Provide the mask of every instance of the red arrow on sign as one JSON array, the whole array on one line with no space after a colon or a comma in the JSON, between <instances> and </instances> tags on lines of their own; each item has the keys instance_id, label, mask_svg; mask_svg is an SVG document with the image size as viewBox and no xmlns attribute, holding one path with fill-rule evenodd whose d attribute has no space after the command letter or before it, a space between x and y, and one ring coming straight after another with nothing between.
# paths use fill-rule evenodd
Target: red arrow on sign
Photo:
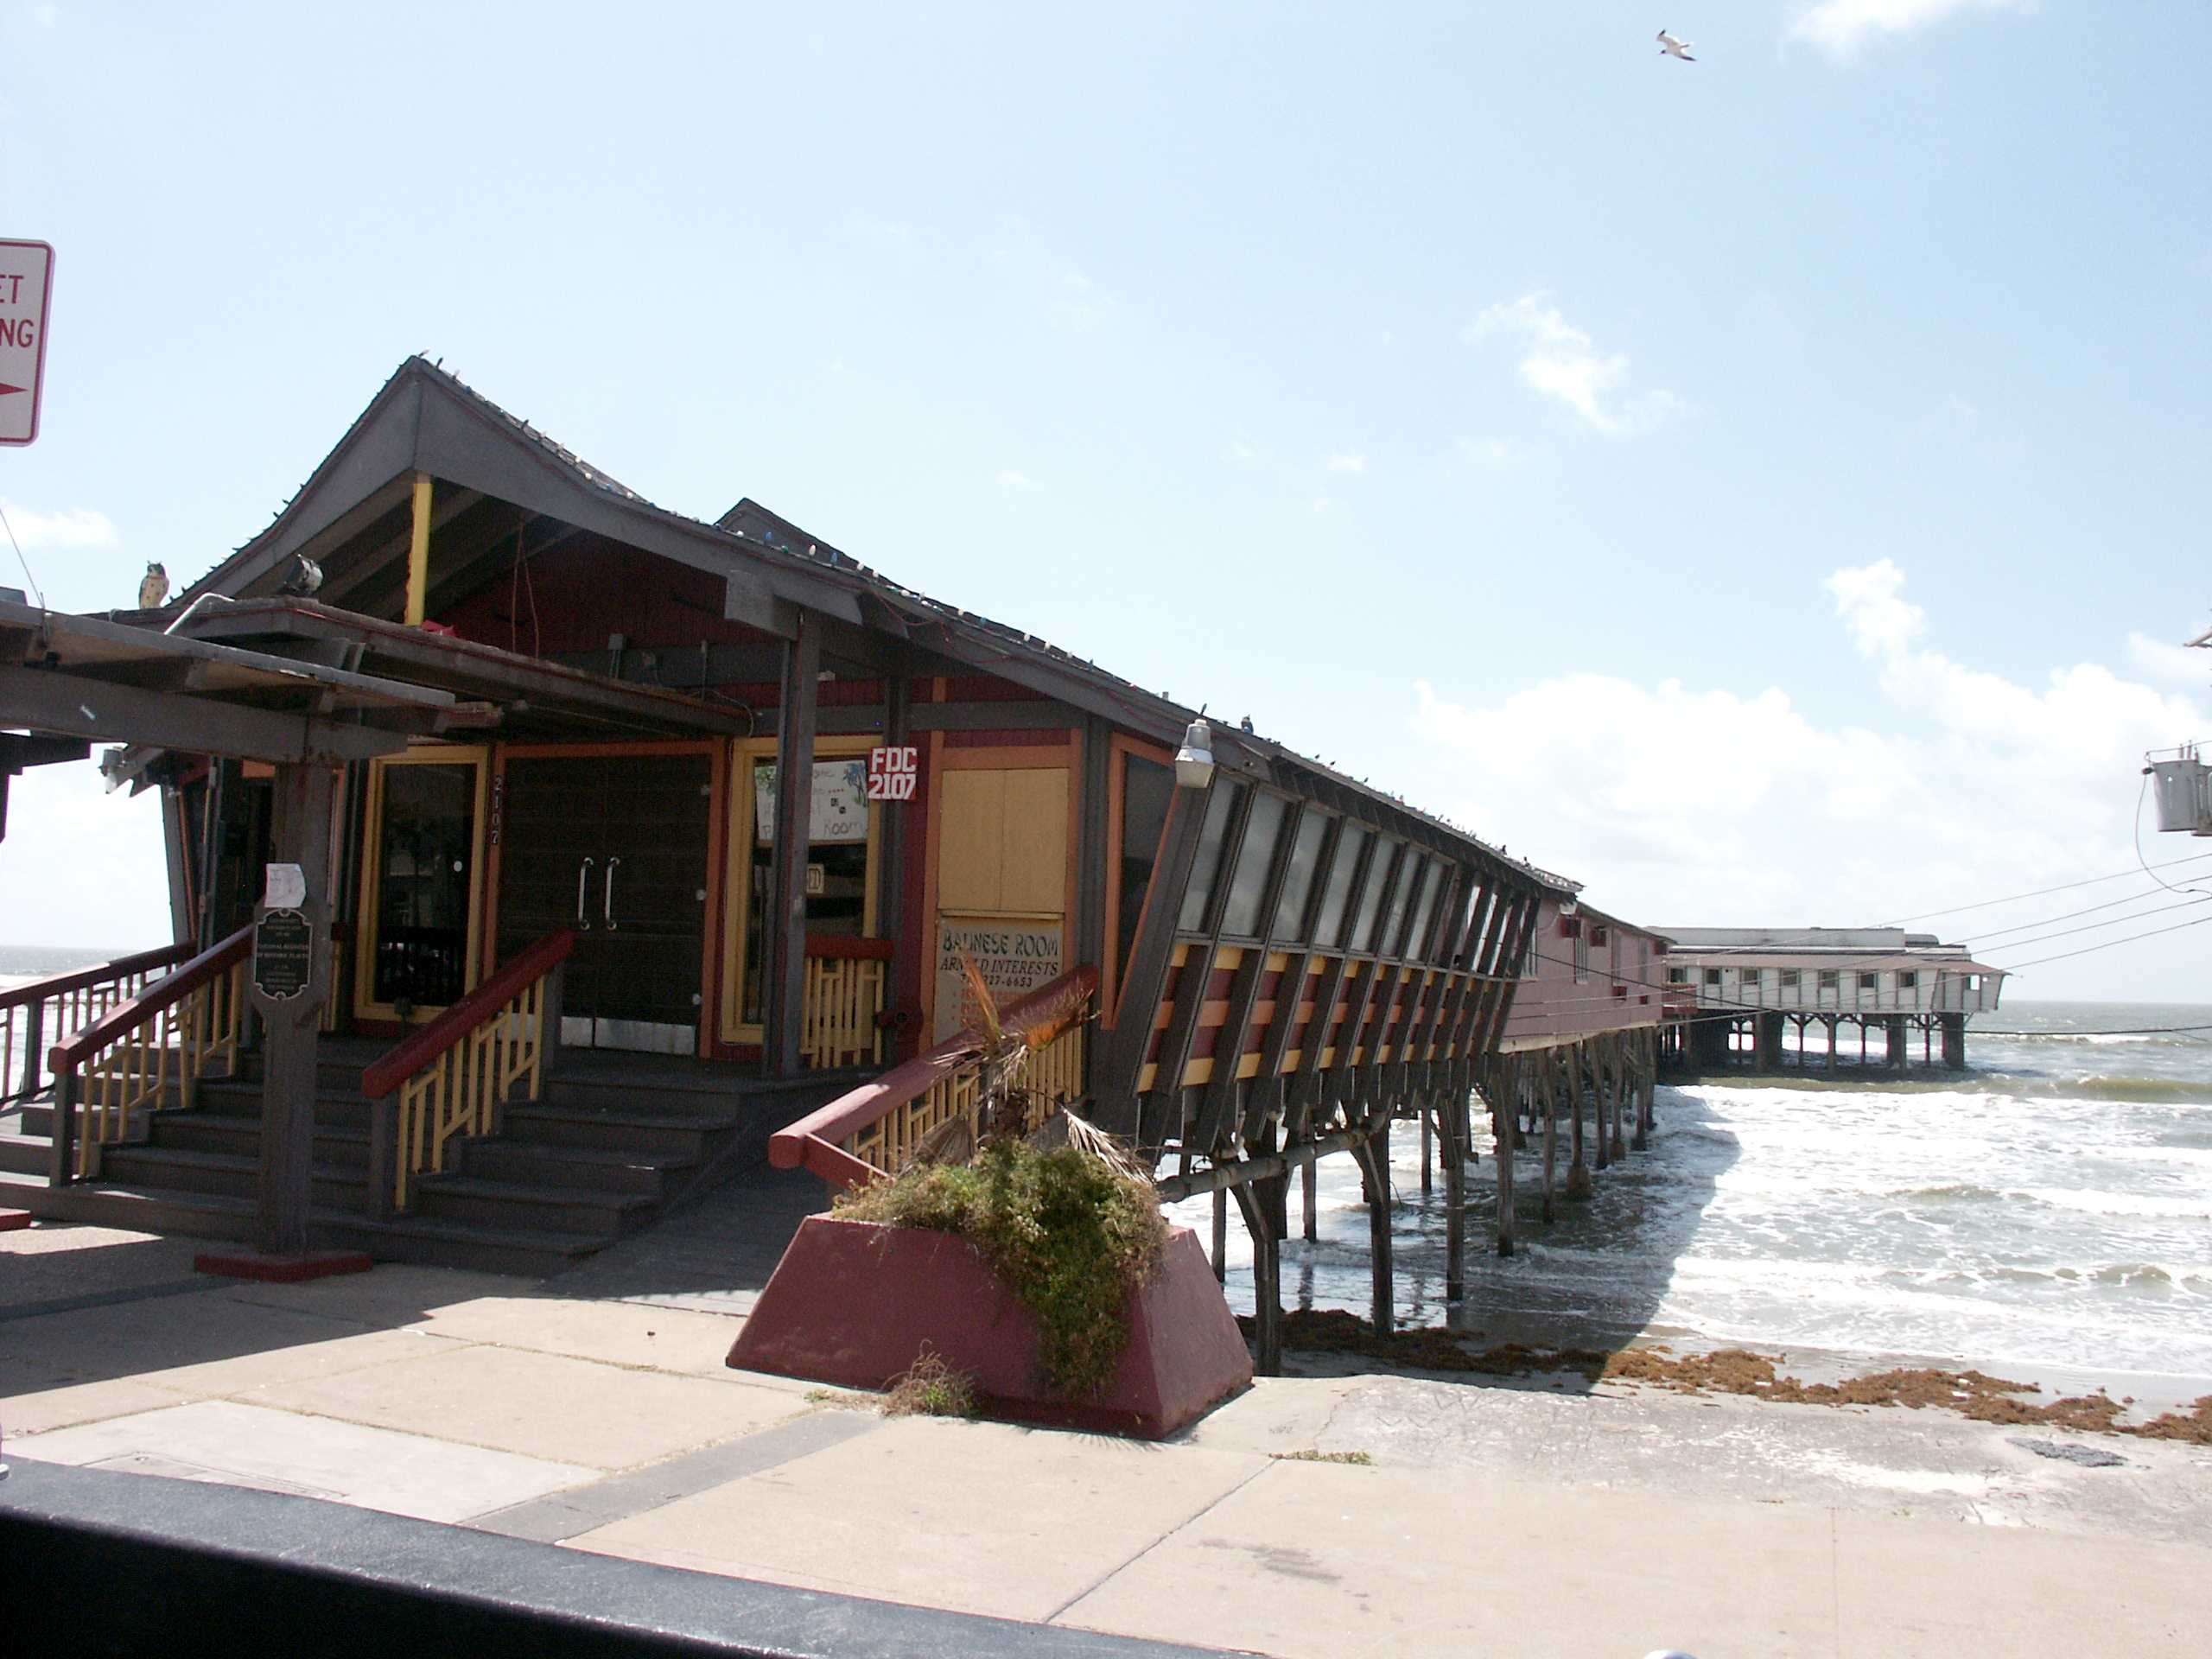
<instances>
[{"instance_id":1,"label":"red arrow on sign","mask_svg":"<svg viewBox=\"0 0 2212 1659\"><path fill-rule=\"evenodd\" d=\"M0 395L13 393L18 393L27 391L27 388L0 383Z\"/></svg>"}]
</instances>

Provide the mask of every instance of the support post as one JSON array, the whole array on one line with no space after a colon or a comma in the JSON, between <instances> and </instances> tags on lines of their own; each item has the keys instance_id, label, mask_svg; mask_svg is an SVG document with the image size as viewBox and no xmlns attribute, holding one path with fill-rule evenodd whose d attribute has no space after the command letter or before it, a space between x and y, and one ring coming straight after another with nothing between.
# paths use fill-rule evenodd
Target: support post
<instances>
[{"instance_id":1,"label":"support post","mask_svg":"<svg viewBox=\"0 0 2212 1659\"><path fill-rule=\"evenodd\" d=\"M1420 1111L1421 1156L1421 1190L1425 1197L1433 1193L1432 1154L1433 1131L1431 1117L1427 1108L1424 1105Z\"/></svg>"},{"instance_id":2,"label":"support post","mask_svg":"<svg viewBox=\"0 0 2212 1659\"><path fill-rule=\"evenodd\" d=\"M1647 1150L1649 1126L1649 1093L1656 1071L1656 1033L1648 1029L1631 1039L1634 1057L1631 1070L1631 1108L1634 1125L1631 1148L1637 1151Z\"/></svg>"},{"instance_id":3,"label":"support post","mask_svg":"<svg viewBox=\"0 0 2212 1659\"><path fill-rule=\"evenodd\" d=\"M1225 1252L1228 1198L1225 1189L1217 1188L1213 1193L1211 1226L1211 1265L1217 1282L1225 1282Z\"/></svg>"},{"instance_id":4,"label":"support post","mask_svg":"<svg viewBox=\"0 0 2212 1659\"><path fill-rule=\"evenodd\" d=\"M1493 1084L1485 1092L1491 1112L1496 1144L1497 1229L1497 1249L1501 1258L1514 1254L1516 1226L1514 1178L1516 1165L1511 1092Z\"/></svg>"},{"instance_id":5,"label":"support post","mask_svg":"<svg viewBox=\"0 0 2212 1659\"><path fill-rule=\"evenodd\" d=\"M1885 1015L1885 1055L1887 1064L1892 1070L1904 1071L1909 1064L1908 1039L1905 1018L1901 1014Z\"/></svg>"},{"instance_id":6,"label":"support post","mask_svg":"<svg viewBox=\"0 0 2212 1659\"><path fill-rule=\"evenodd\" d=\"M1937 1016L1942 1020L1942 1043L1943 1063L1948 1069L1960 1071L1966 1070L1966 1015L1962 1013L1944 1013Z\"/></svg>"},{"instance_id":7,"label":"support post","mask_svg":"<svg viewBox=\"0 0 2212 1659\"><path fill-rule=\"evenodd\" d=\"M273 861L301 866L307 895L300 906L310 931L311 966L306 991L283 1000L266 998L256 987L251 997L264 1022L265 1045L257 1219L258 1248L273 1255L299 1255L307 1251L311 1193L311 1169L321 1014L330 981L328 864L333 804L339 774L327 765L306 761L280 764L274 780Z\"/></svg>"},{"instance_id":8,"label":"support post","mask_svg":"<svg viewBox=\"0 0 2212 1659\"><path fill-rule=\"evenodd\" d=\"M1389 1173L1389 1143L1392 1121L1387 1110L1380 1114L1379 1125L1371 1137L1355 1145L1369 1191L1371 1284L1371 1321L1377 1335L1389 1335L1395 1326L1395 1283L1391 1227L1391 1186Z\"/></svg>"},{"instance_id":9,"label":"support post","mask_svg":"<svg viewBox=\"0 0 2212 1659\"><path fill-rule=\"evenodd\" d=\"M1318 1179L1317 1170L1319 1160L1306 1161L1302 1168L1303 1236L1307 1241L1318 1240Z\"/></svg>"},{"instance_id":10,"label":"support post","mask_svg":"<svg viewBox=\"0 0 2212 1659\"><path fill-rule=\"evenodd\" d=\"M770 903L764 934L770 970L764 1007L764 1058L769 1076L791 1077L801 1071L804 975L805 870L810 849L809 836L820 658L820 622L804 610L798 613L794 636L785 643L778 724L777 785Z\"/></svg>"},{"instance_id":11,"label":"support post","mask_svg":"<svg viewBox=\"0 0 2212 1659\"><path fill-rule=\"evenodd\" d=\"M1595 1169L1601 1173L1608 1169L1611 1161L1607 1126L1607 1071L1603 1041L1594 1041L1586 1045L1592 1108L1592 1123Z\"/></svg>"},{"instance_id":12,"label":"support post","mask_svg":"<svg viewBox=\"0 0 2212 1659\"><path fill-rule=\"evenodd\" d=\"M1606 1040L1609 1082L1608 1094L1611 1125L1611 1156L1615 1162L1621 1160L1626 1154L1624 1119L1629 1086L1625 1037L1617 1034Z\"/></svg>"},{"instance_id":13,"label":"support post","mask_svg":"<svg viewBox=\"0 0 2212 1659\"><path fill-rule=\"evenodd\" d=\"M1254 1305L1254 1367L1257 1375L1279 1376L1281 1370L1281 1255L1271 1214L1274 1207L1257 1189L1262 1182L1243 1182L1230 1188L1244 1219L1252 1243ZM1280 1184L1284 1177L1268 1178Z\"/></svg>"},{"instance_id":14,"label":"support post","mask_svg":"<svg viewBox=\"0 0 2212 1659\"><path fill-rule=\"evenodd\" d=\"M1827 1069L1832 1071L1837 1069L1840 1062L1839 1044L1840 1016L1831 1014L1825 1020L1827 1046Z\"/></svg>"},{"instance_id":15,"label":"support post","mask_svg":"<svg viewBox=\"0 0 2212 1659\"><path fill-rule=\"evenodd\" d=\"M1447 1303L1464 1300L1465 1286L1465 1170L1469 1125L1466 1099L1464 1091L1449 1092L1438 1107L1438 1142L1443 1162L1446 1203L1446 1297Z\"/></svg>"},{"instance_id":16,"label":"support post","mask_svg":"<svg viewBox=\"0 0 2212 1659\"><path fill-rule=\"evenodd\" d=\"M1544 1116L1541 1218L1548 1226L1555 1219L1554 1189L1558 1138L1557 1127L1557 1102L1560 1069L1554 1054L1546 1052L1541 1077Z\"/></svg>"},{"instance_id":17,"label":"support post","mask_svg":"<svg viewBox=\"0 0 2212 1659\"><path fill-rule=\"evenodd\" d=\"M432 516L433 480L427 474L417 474L413 480L410 534L404 620L408 626L417 626L425 620L429 575L429 562Z\"/></svg>"}]
</instances>

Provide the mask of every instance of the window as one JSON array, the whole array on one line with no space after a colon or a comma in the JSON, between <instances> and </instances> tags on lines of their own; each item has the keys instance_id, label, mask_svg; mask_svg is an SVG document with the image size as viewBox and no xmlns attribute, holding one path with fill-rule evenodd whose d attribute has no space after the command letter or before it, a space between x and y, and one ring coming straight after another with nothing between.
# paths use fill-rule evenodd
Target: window
<instances>
[{"instance_id":1,"label":"window","mask_svg":"<svg viewBox=\"0 0 2212 1659\"><path fill-rule=\"evenodd\" d=\"M1363 952L1370 950L1386 887L1391 886L1406 861L1402 855L1402 844L1388 838L1379 839L1373 855L1373 870L1363 895L1349 946L1351 950Z\"/></svg>"},{"instance_id":2,"label":"window","mask_svg":"<svg viewBox=\"0 0 2212 1659\"><path fill-rule=\"evenodd\" d=\"M1916 990L1918 985L1919 976L1916 971L1901 971L1898 976L1899 990Z\"/></svg>"},{"instance_id":3,"label":"window","mask_svg":"<svg viewBox=\"0 0 2212 1659\"><path fill-rule=\"evenodd\" d=\"M1795 991L1799 989L1801 985L1801 974L1799 970L1790 969L1780 970L1780 984L1782 990Z\"/></svg>"},{"instance_id":4,"label":"window","mask_svg":"<svg viewBox=\"0 0 2212 1659\"><path fill-rule=\"evenodd\" d=\"M1722 971L1715 967L1704 969L1704 982L1707 987L1718 988L1722 983Z\"/></svg>"},{"instance_id":5,"label":"window","mask_svg":"<svg viewBox=\"0 0 2212 1659\"><path fill-rule=\"evenodd\" d=\"M1668 983L1672 984L1684 984L1688 982L1688 969L1681 967L1670 967L1668 970Z\"/></svg>"},{"instance_id":6,"label":"window","mask_svg":"<svg viewBox=\"0 0 2212 1659\"><path fill-rule=\"evenodd\" d=\"M1415 907L1402 953L1409 958L1426 961L1433 957L1434 950L1428 938L1431 920L1448 880L1449 867L1433 861L1428 867L1427 878Z\"/></svg>"},{"instance_id":7,"label":"window","mask_svg":"<svg viewBox=\"0 0 2212 1659\"><path fill-rule=\"evenodd\" d=\"M1403 938L1403 924L1411 906L1429 882L1434 866L1409 850L1406 857L1407 873L1399 881L1388 914L1375 948L1379 955L1404 957L1408 954Z\"/></svg>"},{"instance_id":8,"label":"window","mask_svg":"<svg viewBox=\"0 0 2212 1659\"><path fill-rule=\"evenodd\" d=\"M1839 987L1839 975L1837 970L1818 970L1818 988L1824 992L1836 990Z\"/></svg>"},{"instance_id":9,"label":"window","mask_svg":"<svg viewBox=\"0 0 2212 1659\"><path fill-rule=\"evenodd\" d=\"M1223 934L1249 938L1258 932L1261 909L1288 802L1282 797L1264 791L1255 794L1222 917Z\"/></svg>"},{"instance_id":10,"label":"window","mask_svg":"<svg viewBox=\"0 0 2212 1659\"><path fill-rule=\"evenodd\" d=\"M1173 767L1131 753L1124 757L1122 808L1117 878L1116 962L1125 968L1156 862L1174 785Z\"/></svg>"},{"instance_id":11,"label":"window","mask_svg":"<svg viewBox=\"0 0 2212 1659\"><path fill-rule=\"evenodd\" d=\"M1341 943L1351 890L1361 861L1361 855L1374 833L1361 823L1346 822L1340 835L1315 925L1313 943L1322 948L1337 948Z\"/></svg>"},{"instance_id":12,"label":"window","mask_svg":"<svg viewBox=\"0 0 2212 1659\"><path fill-rule=\"evenodd\" d=\"M1878 991L1878 973L1865 972L1859 975L1859 987L1863 991Z\"/></svg>"},{"instance_id":13,"label":"window","mask_svg":"<svg viewBox=\"0 0 2212 1659\"><path fill-rule=\"evenodd\" d=\"M1275 938L1292 943L1303 943L1306 911L1318 871L1319 856L1331 821L1329 815L1310 806L1299 821L1272 931Z\"/></svg>"},{"instance_id":14,"label":"window","mask_svg":"<svg viewBox=\"0 0 2212 1659\"><path fill-rule=\"evenodd\" d=\"M1230 819L1245 785L1233 782L1219 782L1211 790L1190 878L1179 918L1179 931L1195 932L1202 929L1224 855L1224 847Z\"/></svg>"}]
</instances>

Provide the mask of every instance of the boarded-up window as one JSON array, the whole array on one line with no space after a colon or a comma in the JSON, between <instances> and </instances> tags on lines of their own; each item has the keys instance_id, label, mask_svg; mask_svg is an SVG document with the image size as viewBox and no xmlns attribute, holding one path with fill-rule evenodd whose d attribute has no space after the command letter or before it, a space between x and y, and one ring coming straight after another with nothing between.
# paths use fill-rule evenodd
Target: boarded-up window
<instances>
[{"instance_id":1,"label":"boarded-up window","mask_svg":"<svg viewBox=\"0 0 2212 1659\"><path fill-rule=\"evenodd\" d=\"M1172 767L1133 753L1125 756L1118 875L1116 963L1126 966L1153 874L1174 785Z\"/></svg>"}]
</instances>

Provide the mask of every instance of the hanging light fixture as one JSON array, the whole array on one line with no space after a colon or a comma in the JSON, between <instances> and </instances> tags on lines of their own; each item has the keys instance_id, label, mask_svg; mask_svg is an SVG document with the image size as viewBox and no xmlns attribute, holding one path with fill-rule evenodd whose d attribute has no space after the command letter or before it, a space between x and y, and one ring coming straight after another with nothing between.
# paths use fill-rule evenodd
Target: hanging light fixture
<instances>
[{"instance_id":1,"label":"hanging light fixture","mask_svg":"<svg viewBox=\"0 0 2212 1659\"><path fill-rule=\"evenodd\" d=\"M1204 790L1210 785L1215 772L1215 761L1212 751L1211 726L1207 721L1201 717L1193 720L1187 728L1183 745L1177 753L1175 762L1178 787Z\"/></svg>"}]
</instances>

